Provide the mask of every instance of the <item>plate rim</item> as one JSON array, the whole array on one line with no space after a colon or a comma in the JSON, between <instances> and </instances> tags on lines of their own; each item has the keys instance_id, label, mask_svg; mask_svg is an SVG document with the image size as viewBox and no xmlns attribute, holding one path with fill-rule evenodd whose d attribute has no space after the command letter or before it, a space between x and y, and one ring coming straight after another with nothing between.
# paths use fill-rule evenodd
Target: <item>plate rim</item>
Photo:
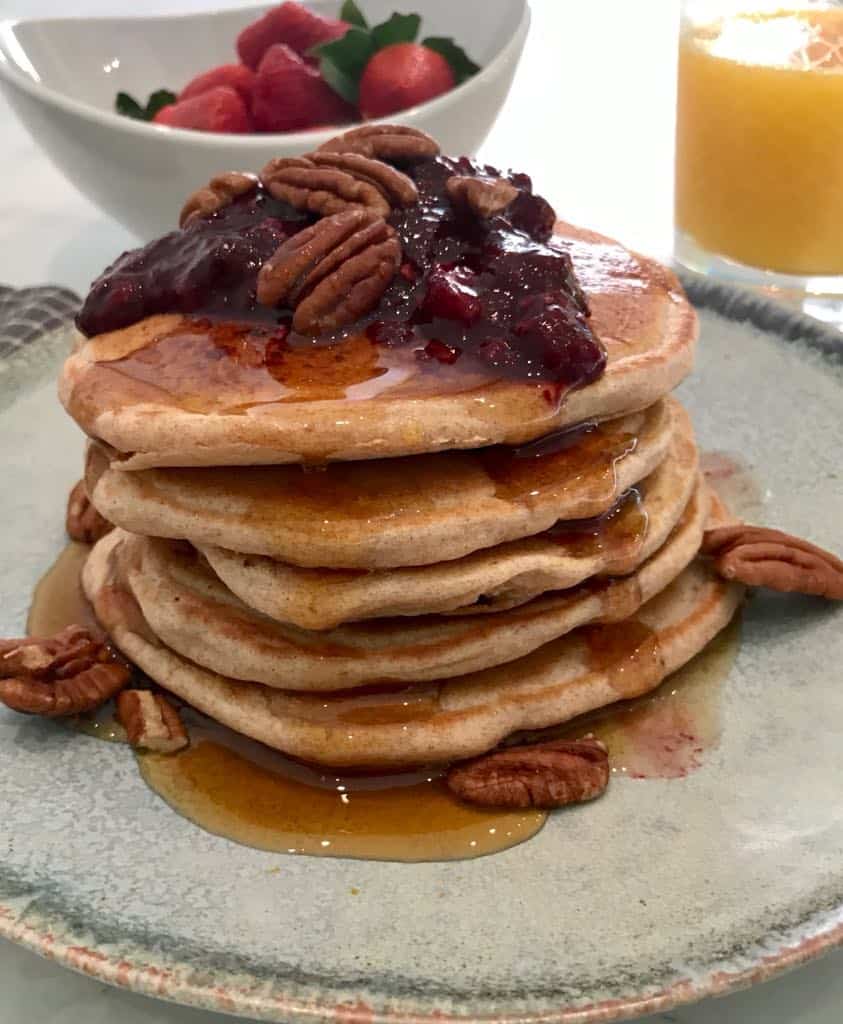
<instances>
[{"instance_id":1,"label":"plate rim","mask_svg":"<svg viewBox=\"0 0 843 1024\"><path fill-rule=\"evenodd\" d=\"M783 943L776 952L747 951L751 963L738 969L725 969L725 959L697 977L682 979L651 993L542 1010L513 1013L462 1014L448 1008L419 1011L378 1008L361 1001L352 1004L304 996L266 994L266 984L255 977L253 986L241 976L240 981L196 983L190 976L192 969L159 950L137 948L140 955L134 961L105 949L87 945L84 924L57 911L34 924L24 922L15 907L0 900L0 936L75 971L120 988L165 1000L208 1010L274 1021L297 1022L330 1021L345 1024L464 1024L467 1020L508 1024L599 1024L656 1013L716 996L722 996L776 977L843 945L843 905L810 915L786 930L795 938L784 939L785 929L770 929L757 943L776 934ZM732 285L680 270L679 275L692 305L776 335L780 340L807 345L831 364L843 366L843 336L832 327L780 303Z\"/></svg>"}]
</instances>

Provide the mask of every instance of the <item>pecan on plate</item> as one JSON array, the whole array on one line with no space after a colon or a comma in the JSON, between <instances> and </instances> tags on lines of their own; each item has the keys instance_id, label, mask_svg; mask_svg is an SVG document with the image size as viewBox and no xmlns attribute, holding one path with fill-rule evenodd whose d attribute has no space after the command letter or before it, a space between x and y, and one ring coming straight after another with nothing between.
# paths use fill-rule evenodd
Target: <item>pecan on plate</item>
<instances>
[{"instance_id":1,"label":"pecan on plate","mask_svg":"<svg viewBox=\"0 0 843 1024\"><path fill-rule=\"evenodd\" d=\"M502 179L486 179L477 177L454 175L446 181L446 191L452 203L456 208L470 211L482 218L488 219L506 210L519 195L519 190L510 183Z\"/></svg>"},{"instance_id":2,"label":"pecan on plate","mask_svg":"<svg viewBox=\"0 0 843 1024\"><path fill-rule=\"evenodd\" d=\"M186 747L190 742L178 711L163 695L149 690L128 689L120 693L116 700L118 721L122 724L132 747L158 753L173 753Z\"/></svg>"},{"instance_id":3,"label":"pecan on plate","mask_svg":"<svg viewBox=\"0 0 843 1024\"><path fill-rule=\"evenodd\" d=\"M485 806L517 808L554 808L594 799L605 791L609 778L609 762L606 746L591 736L578 741L558 740L531 746L519 746L492 753L452 767L446 775L447 786L464 802Z\"/></svg>"},{"instance_id":4,"label":"pecan on plate","mask_svg":"<svg viewBox=\"0 0 843 1024\"><path fill-rule=\"evenodd\" d=\"M320 153L353 153L398 164L409 163L437 156L440 152L439 144L430 136L418 129L402 125L364 125L358 128L352 129L328 141L318 148Z\"/></svg>"},{"instance_id":5,"label":"pecan on plate","mask_svg":"<svg viewBox=\"0 0 843 1024\"><path fill-rule=\"evenodd\" d=\"M725 579L784 592L795 592L843 601L843 562L833 554L799 538L774 529L737 524L708 530L704 535L701 552L712 557L714 568Z\"/></svg>"},{"instance_id":6,"label":"pecan on plate","mask_svg":"<svg viewBox=\"0 0 843 1024\"><path fill-rule=\"evenodd\" d=\"M255 189L259 180L255 175L238 172L228 172L214 176L206 187L199 189L188 198L181 211L179 219L179 226L184 227L197 218L208 216L230 204L234 199Z\"/></svg>"},{"instance_id":7,"label":"pecan on plate","mask_svg":"<svg viewBox=\"0 0 843 1024\"><path fill-rule=\"evenodd\" d=\"M71 490L68 500L66 516L66 531L71 540L87 544L92 544L99 540L113 529L113 524L104 518L90 501L84 479L80 480Z\"/></svg>"},{"instance_id":8,"label":"pecan on plate","mask_svg":"<svg viewBox=\"0 0 843 1024\"><path fill-rule=\"evenodd\" d=\"M107 701L126 685L130 677L130 669L115 660L105 644L95 639L82 626L72 625L50 638L28 638L0 641L0 702L17 711L49 717L69 716L93 710Z\"/></svg>"},{"instance_id":9,"label":"pecan on plate","mask_svg":"<svg viewBox=\"0 0 843 1024\"><path fill-rule=\"evenodd\" d=\"M317 152L310 155L309 159L319 166L328 166L347 172L359 180L367 181L380 191L393 209L409 207L416 204L419 198L416 184L410 177L384 161L374 159L355 153L327 153Z\"/></svg>"},{"instance_id":10,"label":"pecan on plate","mask_svg":"<svg viewBox=\"0 0 843 1024\"><path fill-rule=\"evenodd\" d=\"M351 323L374 308L397 271L401 258L401 250L395 231L382 219L362 209L353 209L323 219L285 241L262 267L258 276L258 301L271 307L281 304L295 308L293 328L301 334L320 334Z\"/></svg>"},{"instance_id":11,"label":"pecan on plate","mask_svg":"<svg viewBox=\"0 0 843 1024\"><path fill-rule=\"evenodd\" d=\"M391 210L390 205L381 189L368 181L335 167L317 165L308 157L294 158L277 158L270 161L263 169L260 176L264 185L272 195L297 209L324 216L328 216L351 209L366 209L381 217L387 217Z\"/></svg>"}]
</instances>

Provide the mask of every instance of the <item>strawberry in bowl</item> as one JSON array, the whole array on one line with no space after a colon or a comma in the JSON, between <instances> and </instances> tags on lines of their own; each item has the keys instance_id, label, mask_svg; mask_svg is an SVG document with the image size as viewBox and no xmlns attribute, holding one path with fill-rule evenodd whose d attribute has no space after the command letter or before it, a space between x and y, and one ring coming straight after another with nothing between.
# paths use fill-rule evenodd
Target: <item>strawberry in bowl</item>
<instances>
[{"instance_id":1,"label":"strawberry in bowl","mask_svg":"<svg viewBox=\"0 0 843 1024\"><path fill-rule=\"evenodd\" d=\"M445 94L481 70L451 38L433 35L417 42L421 27L420 15L393 13L387 20L371 26L354 0L345 0L337 18L319 14L295 0L287 0L242 29L233 42L239 61L212 67L191 79L178 94L159 88L144 107L123 91L116 98L117 112L164 126L201 131L234 134L300 131L393 115Z\"/></svg>"}]
</instances>

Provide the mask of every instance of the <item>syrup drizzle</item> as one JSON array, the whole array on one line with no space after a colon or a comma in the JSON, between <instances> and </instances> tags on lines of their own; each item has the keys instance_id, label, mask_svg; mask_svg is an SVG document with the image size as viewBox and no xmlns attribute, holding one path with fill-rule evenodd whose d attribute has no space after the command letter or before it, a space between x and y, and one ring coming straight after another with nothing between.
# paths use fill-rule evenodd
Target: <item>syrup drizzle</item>
<instances>
[{"instance_id":1,"label":"syrup drizzle","mask_svg":"<svg viewBox=\"0 0 843 1024\"><path fill-rule=\"evenodd\" d=\"M138 762L145 781L177 811L206 830L249 846L281 853L405 861L437 861L473 858L510 848L537 833L547 817L543 811L511 812L488 811L459 804L449 793L438 771L386 776L331 775L287 759L279 754L191 713L188 723L193 745L179 756L141 755Z\"/></svg>"}]
</instances>

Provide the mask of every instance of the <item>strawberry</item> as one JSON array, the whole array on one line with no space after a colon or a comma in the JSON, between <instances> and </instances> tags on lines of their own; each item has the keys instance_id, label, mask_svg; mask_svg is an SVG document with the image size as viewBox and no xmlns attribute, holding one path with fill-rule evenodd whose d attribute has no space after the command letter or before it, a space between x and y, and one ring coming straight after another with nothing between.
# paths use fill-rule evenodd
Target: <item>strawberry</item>
<instances>
[{"instance_id":1,"label":"strawberry","mask_svg":"<svg viewBox=\"0 0 843 1024\"><path fill-rule=\"evenodd\" d=\"M253 130L251 118L240 94L230 86L218 86L206 92L164 107L153 118L155 123L173 127L223 133L246 133Z\"/></svg>"},{"instance_id":2,"label":"strawberry","mask_svg":"<svg viewBox=\"0 0 843 1024\"><path fill-rule=\"evenodd\" d=\"M193 78L181 91L178 97L179 102L186 100L220 86L230 86L238 92L247 106L250 104L252 87L254 78L254 72L241 64L225 64L211 69Z\"/></svg>"},{"instance_id":3,"label":"strawberry","mask_svg":"<svg viewBox=\"0 0 843 1024\"><path fill-rule=\"evenodd\" d=\"M274 44L267 50L258 68L253 88L252 110L257 130L281 132L343 123L353 119L355 110L327 85L319 72L285 44Z\"/></svg>"},{"instance_id":4,"label":"strawberry","mask_svg":"<svg viewBox=\"0 0 843 1024\"><path fill-rule=\"evenodd\" d=\"M379 50L367 63L360 82L360 111L366 119L386 116L431 99L455 87L455 78L452 70L445 58L435 51L417 43L397 43Z\"/></svg>"},{"instance_id":5,"label":"strawberry","mask_svg":"<svg viewBox=\"0 0 843 1024\"><path fill-rule=\"evenodd\" d=\"M347 22L318 15L294 0L290 0L270 10L261 18L243 30L237 38L237 51L242 63L255 70L265 53L273 44L284 43L301 56L305 58L312 47L343 36L350 27Z\"/></svg>"}]
</instances>

